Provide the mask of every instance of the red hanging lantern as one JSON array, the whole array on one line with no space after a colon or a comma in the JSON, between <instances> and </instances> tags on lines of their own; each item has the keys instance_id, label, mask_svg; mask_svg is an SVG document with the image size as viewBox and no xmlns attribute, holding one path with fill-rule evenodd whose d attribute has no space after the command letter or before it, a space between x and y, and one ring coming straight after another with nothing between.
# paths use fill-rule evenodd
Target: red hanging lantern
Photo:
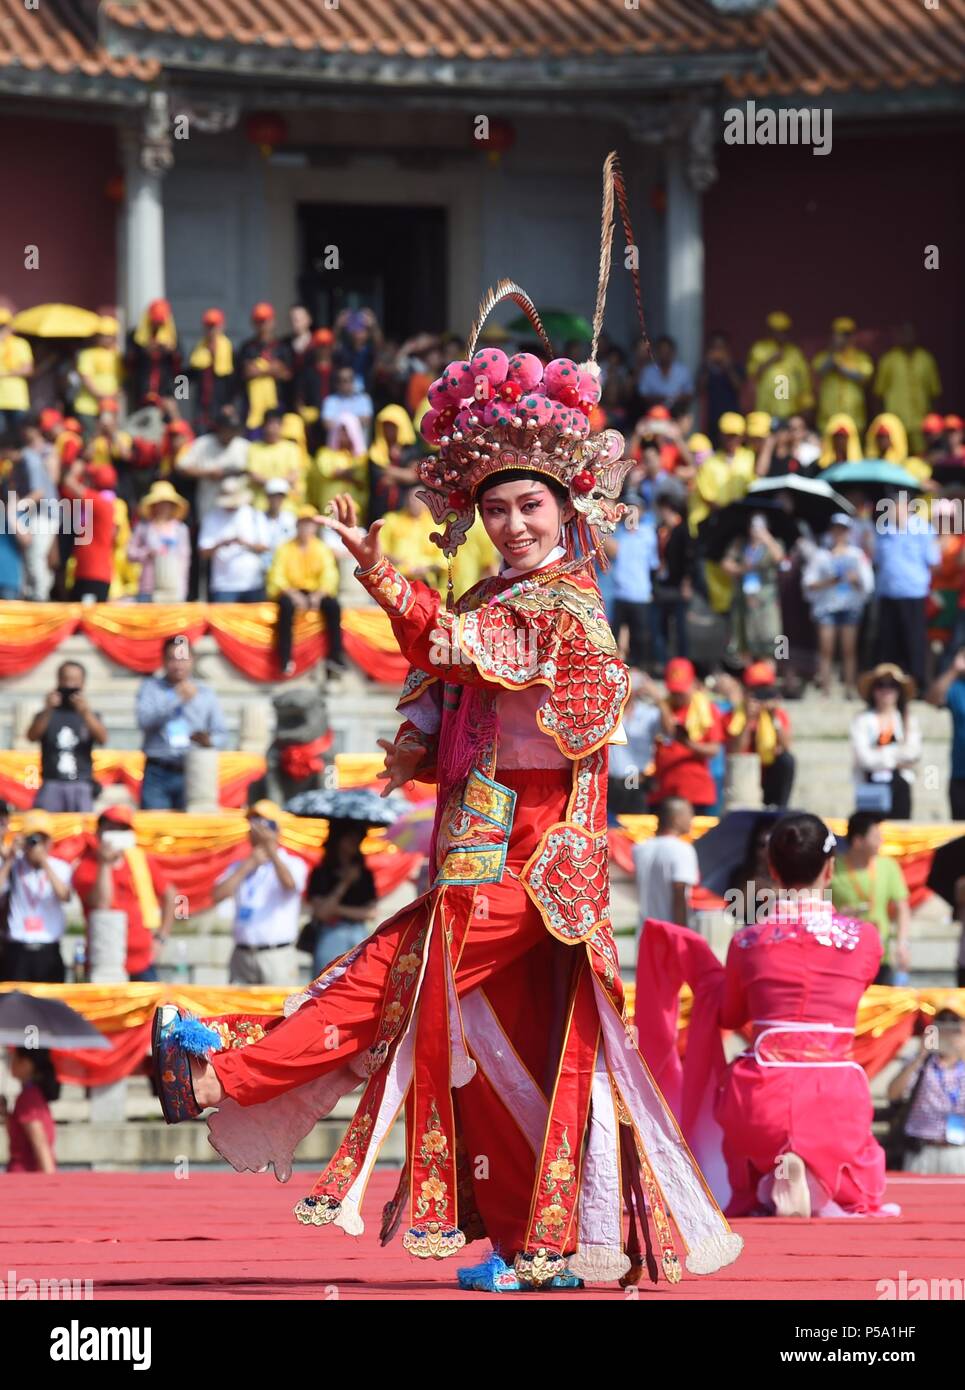
<instances>
[{"instance_id":1,"label":"red hanging lantern","mask_svg":"<svg viewBox=\"0 0 965 1390\"><path fill-rule=\"evenodd\" d=\"M107 199L114 203L120 203L124 200L125 194L125 180L123 174L116 174L107 180L104 186L104 193Z\"/></svg>"},{"instance_id":2,"label":"red hanging lantern","mask_svg":"<svg viewBox=\"0 0 965 1390\"><path fill-rule=\"evenodd\" d=\"M474 137L477 143L486 151L488 161L494 166L498 167L502 155L512 149L516 142L516 133L515 128L511 122L502 118L494 117L488 120L488 135L476 138L474 130Z\"/></svg>"},{"instance_id":3,"label":"red hanging lantern","mask_svg":"<svg viewBox=\"0 0 965 1390\"><path fill-rule=\"evenodd\" d=\"M258 146L262 154L267 158L276 148L287 140L288 132L287 124L282 116L274 112L254 112L247 117L245 123L245 135L249 142Z\"/></svg>"},{"instance_id":4,"label":"red hanging lantern","mask_svg":"<svg viewBox=\"0 0 965 1390\"><path fill-rule=\"evenodd\" d=\"M666 187L661 184L655 184L650 186L649 198L651 209L659 215L665 215L667 207L667 196Z\"/></svg>"}]
</instances>

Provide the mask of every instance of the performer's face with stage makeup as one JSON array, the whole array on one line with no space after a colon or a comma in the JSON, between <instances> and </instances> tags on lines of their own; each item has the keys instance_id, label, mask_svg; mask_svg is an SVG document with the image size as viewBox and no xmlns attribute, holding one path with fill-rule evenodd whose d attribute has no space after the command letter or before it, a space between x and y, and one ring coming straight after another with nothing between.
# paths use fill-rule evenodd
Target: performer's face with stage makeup
<instances>
[{"instance_id":1,"label":"performer's face with stage makeup","mask_svg":"<svg viewBox=\"0 0 965 1390\"><path fill-rule=\"evenodd\" d=\"M479 502L480 513L487 533L500 554L510 567L523 571L538 569L549 553L562 542L563 523L567 518L568 508L564 509L554 492L544 482L533 479L522 479L495 485L486 490Z\"/></svg>"}]
</instances>

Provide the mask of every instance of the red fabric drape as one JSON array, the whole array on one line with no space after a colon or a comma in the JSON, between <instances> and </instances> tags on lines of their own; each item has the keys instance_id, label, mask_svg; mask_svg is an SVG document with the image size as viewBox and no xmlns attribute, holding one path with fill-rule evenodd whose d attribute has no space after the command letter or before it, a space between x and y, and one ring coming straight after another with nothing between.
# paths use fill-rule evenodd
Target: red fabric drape
<instances>
[{"instance_id":1,"label":"red fabric drape","mask_svg":"<svg viewBox=\"0 0 965 1390\"><path fill-rule=\"evenodd\" d=\"M390 652L382 651L366 643L355 634L343 629L343 646L347 655L366 675L380 683L400 687L408 674L409 664L407 658L398 651Z\"/></svg>"},{"instance_id":2,"label":"red fabric drape","mask_svg":"<svg viewBox=\"0 0 965 1390\"><path fill-rule=\"evenodd\" d=\"M52 1050L52 1057L58 1079L63 1083L87 1086L98 1086L110 1084L135 1073L150 1052L151 1036L151 1019L144 1023L119 1033L107 1035L112 1050L86 1049L70 1051Z\"/></svg>"},{"instance_id":3,"label":"red fabric drape","mask_svg":"<svg viewBox=\"0 0 965 1390\"><path fill-rule=\"evenodd\" d=\"M189 625L179 625L174 629L157 631L145 634L126 630L114 631L99 622L100 614L83 614L81 621L81 629L91 642L119 665L146 675L158 671L162 664L162 650L165 639L173 635L185 635L192 644L203 634L207 625L202 611Z\"/></svg>"}]
</instances>

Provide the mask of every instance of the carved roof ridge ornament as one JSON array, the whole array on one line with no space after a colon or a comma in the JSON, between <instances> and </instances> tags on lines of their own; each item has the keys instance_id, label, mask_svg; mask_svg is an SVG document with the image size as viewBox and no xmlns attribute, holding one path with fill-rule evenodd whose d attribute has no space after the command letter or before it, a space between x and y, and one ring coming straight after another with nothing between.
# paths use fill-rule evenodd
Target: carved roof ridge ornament
<instances>
[{"instance_id":1,"label":"carved roof ridge ornament","mask_svg":"<svg viewBox=\"0 0 965 1390\"><path fill-rule=\"evenodd\" d=\"M164 88L155 88L150 94L142 125L139 156L142 169L148 173L159 175L164 173L173 166L174 160L171 130L172 125L169 95Z\"/></svg>"}]
</instances>

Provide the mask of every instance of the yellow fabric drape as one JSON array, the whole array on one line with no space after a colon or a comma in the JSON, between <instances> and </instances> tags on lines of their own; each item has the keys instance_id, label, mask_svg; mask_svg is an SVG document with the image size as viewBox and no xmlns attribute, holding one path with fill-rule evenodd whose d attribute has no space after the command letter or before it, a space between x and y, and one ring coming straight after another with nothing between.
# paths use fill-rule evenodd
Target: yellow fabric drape
<instances>
[{"instance_id":1,"label":"yellow fabric drape","mask_svg":"<svg viewBox=\"0 0 965 1390\"><path fill-rule=\"evenodd\" d=\"M759 712L755 733L755 750L764 766L770 766L775 760L777 753L777 734L775 722L768 710L763 707ZM739 737L747 727L747 719L746 710L740 706L731 716L727 729L728 735L732 737Z\"/></svg>"},{"instance_id":2,"label":"yellow fabric drape","mask_svg":"<svg viewBox=\"0 0 965 1390\"><path fill-rule=\"evenodd\" d=\"M17 990L37 998L60 999L108 1037L145 1025L161 1003L171 1003L198 1017L215 1017L235 1014L258 1015L280 1015L293 988L269 986L201 986L151 982L110 985L78 984L42 984L0 981L0 992ZM910 1013L932 1015L950 1008L965 1018L965 989L917 988L870 986L858 1006L855 1034L881 1036ZM687 1027L692 1009L692 991L686 986L681 988L678 1021L680 1027ZM624 987L628 1023L632 1021L635 1002L635 984L629 981Z\"/></svg>"},{"instance_id":3,"label":"yellow fabric drape","mask_svg":"<svg viewBox=\"0 0 965 1390\"><path fill-rule=\"evenodd\" d=\"M960 827L954 823L937 823L933 825L903 825L896 822L884 822L882 828L884 832L881 853L899 858L936 849L961 834ZM652 815L619 815L618 820L634 842L650 839L656 832L657 819ZM694 817L692 830L688 839L695 840L718 823L717 817ZM838 836L846 836L847 819L825 818L825 824Z\"/></svg>"},{"instance_id":4,"label":"yellow fabric drape","mask_svg":"<svg viewBox=\"0 0 965 1390\"><path fill-rule=\"evenodd\" d=\"M153 343L158 343L171 350L177 349L177 334L175 322L172 313L160 327L156 334L152 335L152 326L149 321L147 307L141 315L133 340L141 347L149 347Z\"/></svg>"},{"instance_id":5,"label":"yellow fabric drape","mask_svg":"<svg viewBox=\"0 0 965 1390\"><path fill-rule=\"evenodd\" d=\"M213 629L229 632L241 642L267 649L274 644L277 619L277 611L274 603L256 604L214 604L205 609L206 622ZM323 621L318 611L296 615L296 633L298 638L316 636L322 631Z\"/></svg>"},{"instance_id":6,"label":"yellow fabric drape","mask_svg":"<svg viewBox=\"0 0 965 1390\"><path fill-rule=\"evenodd\" d=\"M89 605L83 612L85 627L96 628L123 638L142 640L148 637L165 637L178 634L190 629L197 629L200 620L202 624L206 615L196 604L178 604L126 605Z\"/></svg>"},{"instance_id":7,"label":"yellow fabric drape","mask_svg":"<svg viewBox=\"0 0 965 1390\"><path fill-rule=\"evenodd\" d=\"M686 731L690 739L696 742L700 741L713 724L713 716L711 702L706 693L700 690L694 690L691 695L685 722Z\"/></svg>"},{"instance_id":8,"label":"yellow fabric drape","mask_svg":"<svg viewBox=\"0 0 965 1390\"><path fill-rule=\"evenodd\" d=\"M124 851L125 859L129 868L135 893L141 911L144 927L155 930L161 926L161 911L150 873L144 850L136 845Z\"/></svg>"},{"instance_id":9,"label":"yellow fabric drape","mask_svg":"<svg viewBox=\"0 0 965 1390\"><path fill-rule=\"evenodd\" d=\"M343 610L342 621L343 633L348 632L373 646L381 652L394 653L398 651L398 644L393 633L387 614L381 608Z\"/></svg>"},{"instance_id":10,"label":"yellow fabric drape","mask_svg":"<svg viewBox=\"0 0 965 1390\"><path fill-rule=\"evenodd\" d=\"M213 362L215 375L221 377L231 375L234 369L232 344L225 334L219 333L215 336L213 353L207 340L202 339L194 348L189 359L189 367L199 371L209 370Z\"/></svg>"}]
</instances>

